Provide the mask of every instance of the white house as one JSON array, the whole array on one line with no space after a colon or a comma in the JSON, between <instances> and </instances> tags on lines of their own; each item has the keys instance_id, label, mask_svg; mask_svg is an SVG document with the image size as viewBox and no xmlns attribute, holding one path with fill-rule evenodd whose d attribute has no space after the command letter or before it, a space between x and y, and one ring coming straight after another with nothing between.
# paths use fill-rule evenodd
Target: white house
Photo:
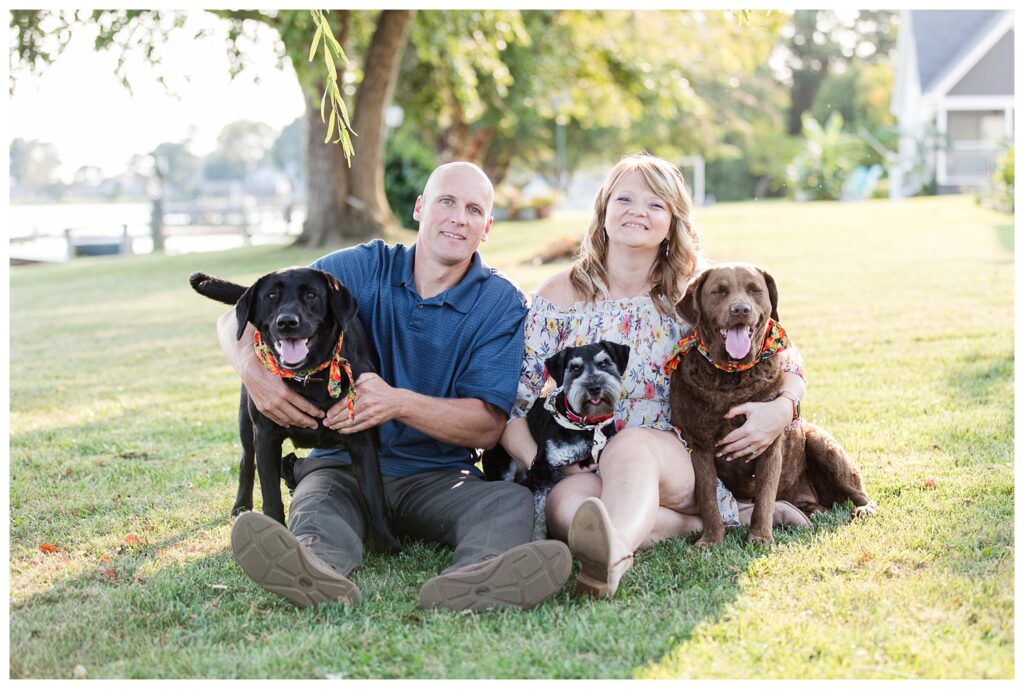
<instances>
[{"instance_id":1,"label":"white house","mask_svg":"<svg viewBox=\"0 0 1024 689\"><path fill-rule=\"evenodd\" d=\"M1013 136L1014 86L1014 13L1008 10L902 10L897 45L897 68L891 110L898 120L900 131L898 159L890 169L890 197L897 198L912 195L934 178L939 194L990 185L996 158Z\"/></svg>"}]
</instances>

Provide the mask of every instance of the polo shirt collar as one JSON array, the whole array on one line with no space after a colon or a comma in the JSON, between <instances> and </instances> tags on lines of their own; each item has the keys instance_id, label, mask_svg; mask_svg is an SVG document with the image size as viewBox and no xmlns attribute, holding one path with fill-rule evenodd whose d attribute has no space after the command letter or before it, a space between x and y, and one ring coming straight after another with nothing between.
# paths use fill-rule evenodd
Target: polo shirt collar
<instances>
[{"instance_id":1,"label":"polo shirt collar","mask_svg":"<svg viewBox=\"0 0 1024 689\"><path fill-rule=\"evenodd\" d=\"M460 282L435 297L442 303L447 304L462 313L468 313L477 299L480 288L484 281L489 277L491 270L482 260L479 252L475 252L470 265ZM399 265L392 272L392 283L396 285L403 285L415 292L413 273L416 245L415 244L402 250L399 255Z\"/></svg>"}]
</instances>

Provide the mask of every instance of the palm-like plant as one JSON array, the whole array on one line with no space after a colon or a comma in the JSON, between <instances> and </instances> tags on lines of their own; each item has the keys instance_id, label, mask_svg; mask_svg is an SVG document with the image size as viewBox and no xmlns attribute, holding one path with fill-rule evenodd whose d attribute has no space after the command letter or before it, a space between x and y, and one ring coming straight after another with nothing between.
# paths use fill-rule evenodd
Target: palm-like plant
<instances>
[{"instance_id":1,"label":"palm-like plant","mask_svg":"<svg viewBox=\"0 0 1024 689\"><path fill-rule=\"evenodd\" d=\"M823 127L808 113L803 114L802 123L805 140L803 149L794 159L789 168L789 176L794 181L797 192L802 192L812 199L839 199L847 178L856 166L860 158L864 144L858 136L842 130L844 121L840 113L833 111Z\"/></svg>"}]
</instances>

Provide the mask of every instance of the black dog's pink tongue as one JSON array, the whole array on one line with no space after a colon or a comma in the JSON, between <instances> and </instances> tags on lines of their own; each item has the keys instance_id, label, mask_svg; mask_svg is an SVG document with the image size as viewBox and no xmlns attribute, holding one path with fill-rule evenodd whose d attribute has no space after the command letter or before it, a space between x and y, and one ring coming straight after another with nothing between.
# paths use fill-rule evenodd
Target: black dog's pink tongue
<instances>
[{"instance_id":1,"label":"black dog's pink tongue","mask_svg":"<svg viewBox=\"0 0 1024 689\"><path fill-rule=\"evenodd\" d=\"M280 342L280 350L283 363L290 364L297 364L304 360L308 354L308 348L305 340L297 339L282 339Z\"/></svg>"},{"instance_id":2,"label":"black dog's pink tongue","mask_svg":"<svg viewBox=\"0 0 1024 689\"><path fill-rule=\"evenodd\" d=\"M729 329L726 333L725 344L728 354L734 359L743 359L748 355L751 348L751 338L745 326L737 326Z\"/></svg>"}]
</instances>

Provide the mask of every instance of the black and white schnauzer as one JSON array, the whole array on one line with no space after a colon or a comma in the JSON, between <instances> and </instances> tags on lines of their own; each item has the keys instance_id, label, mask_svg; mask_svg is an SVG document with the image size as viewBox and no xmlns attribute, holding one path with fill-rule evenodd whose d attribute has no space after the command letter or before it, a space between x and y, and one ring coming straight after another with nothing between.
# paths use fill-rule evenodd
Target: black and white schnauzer
<instances>
[{"instance_id":1,"label":"black and white schnauzer","mask_svg":"<svg viewBox=\"0 0 1024 689\"><path fill-rule=\"evenodd\" d=\"M557 387L533 403L526 416L529 430L537 445L537 454L529 470L524 472L500 445L483 453L482 465L487 480L514 480L530 489L535 496L535 516L534 539L547 538L545 508L547 497L553 487L562 477L562 468L574 464L586 467L596 462L607 440L615 434L614 409L622 390L622 378L629 360L630 346L603 340L597 343L563 349L545 361L547 372Z\"/></svg>"}]
</instances>

